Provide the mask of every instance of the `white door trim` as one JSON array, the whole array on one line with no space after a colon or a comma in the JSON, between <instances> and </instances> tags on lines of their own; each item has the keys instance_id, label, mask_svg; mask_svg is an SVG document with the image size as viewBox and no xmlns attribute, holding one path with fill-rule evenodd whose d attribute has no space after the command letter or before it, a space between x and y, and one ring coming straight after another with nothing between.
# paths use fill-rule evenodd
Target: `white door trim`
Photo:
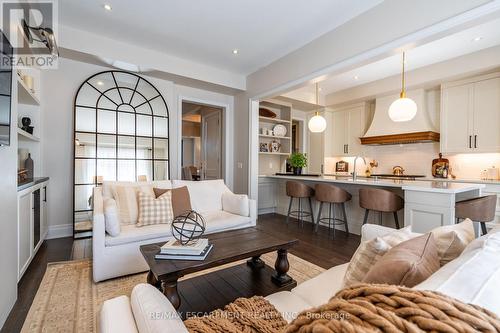
<instances>
[{"instance_id":1,"label":"white door trim","mask_svg":"<svg viewBox=\"0 0 500 333\"><path fill-rule=\"evenodd\" d=\"M182 171L182 146L182 105L183 101L189 102L222 108L223 128L223 133L222 141L224 146L224 150L222 155L223 161L222 163L223 167L222 173L226 184L232 191L234 182L233 179L234 172L233 168L234 164L234 133L233 129L234 119L234 113L231 105L226 103L217 102L212 100L202 99L185 95L178 95L178 115L177 125L179 130L177 132L177 179L181 179Z\"/></svg>"}]
</instances>

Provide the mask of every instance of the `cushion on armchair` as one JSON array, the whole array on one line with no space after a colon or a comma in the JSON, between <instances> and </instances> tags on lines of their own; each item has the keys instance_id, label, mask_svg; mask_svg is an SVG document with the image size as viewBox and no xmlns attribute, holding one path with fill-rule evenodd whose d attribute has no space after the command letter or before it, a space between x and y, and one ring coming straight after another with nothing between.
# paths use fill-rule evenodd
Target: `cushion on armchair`
<instances>
[{"instance_id":1,"label":"cushion on armchair","mask_svg":"<svg viewBox=\"0 0 500 333\"><path fill-rule=\"evenodd\" d=\"M222 205L222 194L226 192L230 191L225 184L223 179L216 180L192 181L173 180L173 187L176 188L184 186L187 186L190 196L192 209L201 214L206 213L223 210Z\"/></svg>"},{"instance_id":2,"label":"cushion on armchair","mask_svg":"<svg viewBox=\"0 0 500 333\"><path fill-rule=\"evenodd\" d=\"M116 185L111 187L112 197L116 200L116 204L117 204L120 222L122 225L135 224L137 221L139 212L137 194L138 192L142 192L147 194L151 196L155 196L151 185L145 184L135 183L131 183L126 185Z\"/></svg>"},{"instance_id":3,"label":"cushion on armchair","mask_svg":"<svg viewBox=\"0 0 500 333\"><path fill-rule=\"evenodd\" d=\"M234 214L244 216L249 216L250 214L249 200L247 195L237 194L230 192L226 192L222 194L222 207L224 211Z\"/></svg>"},{"instance_id":4,"label":"cushion on armchair","mask_svg":"<svg viewBox=\"0 0 500 333\"><path fill-rule=\"evenodd\" d=\"M117 205L115 200L111 198L105 198L103 202L103 207L105 219L105 230L110 236L115 237L119 235L121 230L119 217Z\"/></svg>"},{"instance_id":5,"label":"cushion on armchair","mask_svg":"<svg viewBox=\"0 0 500 333\"><path fill-rule=\"evenodd\" d=\"M139 207L139 215L138 220L136 226L138 227L150 225L161 224L167 224L171 223L174 218L174 215L172 207L172 191L168 191L157 198L141 192L138 193Z\"/></svg>"},{"instance_id":6,"label":"cushion on armchair","mask_svg":"<svg viewBox=\"0 0 500 333\"><path fill-rule=\"evenodd\" d=\"M173 192L172 193L172 205L174 216L176 217L183 213L192 209L191 207L190 196L187 186L183 186L178 188L170 189L153 188L156 198L160 197L163 194L169 191Z\"/></svg>"}]
</instances>

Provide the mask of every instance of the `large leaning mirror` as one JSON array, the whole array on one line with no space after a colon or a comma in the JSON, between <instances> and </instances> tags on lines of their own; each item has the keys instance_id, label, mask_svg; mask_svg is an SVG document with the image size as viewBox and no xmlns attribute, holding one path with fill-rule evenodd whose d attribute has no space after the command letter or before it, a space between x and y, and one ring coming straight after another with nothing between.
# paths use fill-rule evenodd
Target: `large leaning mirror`
<instances>
[{"instance_id":1,"label":"large leaning mirror","mask_svg":"<svg viewBox=\"0 0 500 333\"><path fill-rule=\"evenodd\" d=\"M92 189L105 181L141 181L164 180L170 178L169 165L169 128L168 107L162 95L151 83L136 74L120 71L106 71L94 75L86 80L80 87L75 97L74 114L74 234L75 238L87 237L91 235L92 225Z\"/></svg>"}]
</instances>

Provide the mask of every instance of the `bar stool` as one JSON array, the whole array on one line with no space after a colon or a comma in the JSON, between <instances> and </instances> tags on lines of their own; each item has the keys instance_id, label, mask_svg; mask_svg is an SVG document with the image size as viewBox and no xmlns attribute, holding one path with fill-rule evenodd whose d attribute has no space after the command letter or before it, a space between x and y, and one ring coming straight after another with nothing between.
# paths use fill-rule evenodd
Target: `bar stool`
<instances>
[{"instance_id":1,"label":"bar stool","mask_svg":"<svg viewBox=\"0 0 500 333\"><path fill-rule=\"evenodd\" d=\"M490 195L467 200L456 202L455 209L455 215L457 224L461 219L468 218L475 222L479 222L481 226L482 233L483 235L487 234L487 230L485 222L489 222L495 219L495 215L497 199L497 195Z\"/></svg>"},{"instance_id":2,"label":"bar stool","mask_svg":"<svg viewBox=\"0 0 500 333\"><path fill-rule=\"evenodd\" d=\"M301 226L303 226L303 219L309 217L310 217L314 226L314 219L311 200L311 197L314 196L314 189L309 186L297 181L286 181L286 193L290 198L289 206L286 220L286 224L288 224L290 216L297 218L301 222ZM307 198L309 203L309 212L304 211L302 208L302 199L304 199ZM298 210L292 211L292 203L294 198L298 198L299 202L298 206Z\"/></svg>"},{"instance_id":3,"label":"bar stool","mask_svg":"<svg viewBox=\"0 0 500 333\"><path fill-rule=\"evenodd\" d=\"M396 228L398 229L400 228L399 223L397 212L404 207L404 200L398 195L390 191L381 189L364 188L359 190L359 203L361 207L366 209L364 218L363 225L366 224L370 210L379 212L380 225L382 222L382 212L392 212L394 217Z\"/></svg>"},{"instance_id":4,"label":"bar stool","mask_svg":"<svg viewBox=\"0 0 500 333\"><path fill-rule=\"evenodd\" d=\"M347 236L349 232L346 213L345 206L345 202L351 200L352 195L343 189L339 188L339 187L327 184L317 184L315 187L315 196L316 200L320 202L319 211L317 217L315 230L316 232L321 221L328 221L328 227L330 232L330 225L333 224L333 238L335 235L336 225L344 225ZM321 214L324 202L329 205L329 212L328 217L321 218ZM335 218L335 206L336 204L341 206L343 217L343 219Z\"/></svg>"}]
</instances>

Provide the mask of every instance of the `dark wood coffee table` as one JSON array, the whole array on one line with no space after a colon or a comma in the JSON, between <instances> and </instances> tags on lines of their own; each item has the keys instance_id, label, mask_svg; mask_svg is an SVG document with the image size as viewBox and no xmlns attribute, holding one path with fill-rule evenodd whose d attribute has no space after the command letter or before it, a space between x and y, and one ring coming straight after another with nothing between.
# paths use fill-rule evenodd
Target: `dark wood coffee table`
<instances>
[{"instance_id":1,"label":"dark wood coffee table","mask_svg":"<svg viewBox=\"0 0 500 333\"><path fill-rule=\"evenodd\" d=\"M288 249L298 243L298 239L290 239L280 238L254 228L242 229L222 232L206 235L213 248L205 260L201 261L169 260L158 260L154 258L163 243L143 245L139 248L150 268L147 279L149 283L159 288L177 310L180 305L180 299L177 288L177 280L185 275L248 258L247 264L256 269L264 267L264 263L260 258L261 254L277 251L278 255L275 264L275 272L270 279L279 287L285 286L291 288L296 286L296 282L288 275L289 265L287 254Z\"/></svg>"}]
</instances>

